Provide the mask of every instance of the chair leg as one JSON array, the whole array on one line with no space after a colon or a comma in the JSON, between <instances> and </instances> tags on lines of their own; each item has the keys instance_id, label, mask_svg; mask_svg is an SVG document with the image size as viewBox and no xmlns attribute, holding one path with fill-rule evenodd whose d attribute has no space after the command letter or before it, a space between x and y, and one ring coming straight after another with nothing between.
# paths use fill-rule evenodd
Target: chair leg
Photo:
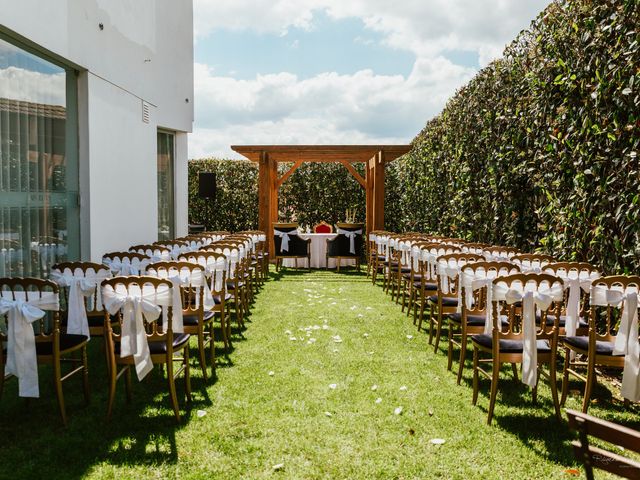
<instances>
[{"instance_id":1,"label":"chair leg","mask_svg":"<svg viewBox=\"0 0 640 480\"><path fill-rule=\"evenodd\" d=\"M473 358L473 384L472 405L476 406L477 402L479 386L479 380L478 375L479 377L478 369L479 365L478 359L479 351L474 345Z\"/></svg>"},{"instance_id":2,"label":"chair leg","mask_svg":"<svg viewBox=\"0 0 640 480\"><path fill-rule=\"evenodd\" d=\"M563 366L562 382L561 389L561 394L560 405L564 407L568 392L569 369L570 365L570 349L565 348L565 358Z\"/></svg>"},{"instance_id":3,"label":"chair leg","mask_svg":"<svg viewBox=\"0 0 640 480\"><path fill-rule=\"evenodd\" d=\"M461 380L464 367L465 360L467 347L467 335L465 329L461 334L460 346L459 363L457 377L457 384L460 385Z\"/></svg>"},{"instance_id":4,"label":"chair leg","mask_svg":"<svg viewBox=\"0 0 640 480\"><path fill-rule=\"evenodd\" d=\"M550 370L550 384L553 402L557 419L561 421L561 414L557 388L557 379L556 368L557 370L555 355L552 355L552 359L549 366Z\"/></svg>"},{"instance_id":5,"label":"chair leg","mask_svg":"<svg viewBox=\"0 0 640 480\"><path fill-rule=\"evenodd\" d=\"M59 357L57 358L54 357L54 380L56 392L59 408L63 423L66 428L67 424L67 420L65 404L63 391L62 387L61 362Z\"/></svg>"},{"instance_id":6,"label":"chair leg","mask_svg":"<svg viewBox=\"0 0 640 480\"><path fill-rule=\"evenodd\" d=\"M497 359L493 359L492 363L493 367L491 386L490 393L490 402L488 412L487 424L490 425L493 417L494 410L498 384L500 368L500 363Z\"/></svg>"},{"instance_id":7,"label":"chair leg","mask_svg":"<svg viewBox=\"0 0 640 480\"><path fill-rule=\"evenodd\" d=\"M518 372L518 367L516 363L513 363L511 364L512 368L513 378L515 382L518 382L519 377Z\"/></svg>"},{"instance_id":8,"label":"chair leg","mask_svg":"<svg viewBox=\"0 0 640 480\"><path fill-rule=\"evenodd\" d=\"M216 376L215 375L216 367L215 348L214 337L214 324L213 320L210 324L209 330L210 336L210 346L209 344L210 352L210 357L212 372L212 377Z\"/></svg>"},{"instance_id":9,"label":"chair leg","mask_svg":"<svg viewBox=\"0 0 640 480\"><path fill-rule=\"evenodd\" d=\"M443 317L442 316L441 309L439 309L438 312L437 316L436 335L434 345L434 353L437 353L440 339L441 338L442 326Z\"/></svg>"},{"instance_id":10,"label":"chair leg","mask_svg":"<svg viewBox=\"0 0 640 480\"><path fill-rule=\"evenodd\" d=\"M192 402L192 397L191 384L190 373L189 350L187 347L185 347L183 356L184 360L184 372L183 372L185 384L185 394L188 403Z\"/></svg>"},{"instance_id":11,"label":"chair leg","mask_svg":"<svg viewBox=\"0 0 640 480\"><path fill-rule=\"evenodd\" d=\"M203 378L206 383L208 379L207 370L207 365L205 352L204 337L204 325L200 324L198 328L198 335L197 333L198 341L198 346L199 360L200 364L203 374ZM184 348L187 350L189 346L188 345Z\"/></svg>"},{"instance_id":12,"label":"chair leg","mask_svg":"<svg viewBox=\"0 0 640 480\"><path fill-rule=\"evenodd\" d=\"M176 391L174 374L173 363L173 358L167 357L167 378L170 395L170 399L176 420L176 421L180 422L180 414ZM183 353L184 357L188 359L188 354L187 347L185 347ZM185 369L187 368L185 365Z\"/></svg>"},{"instance_id":13,"label":"chair leg","mask_svg":"<svg viewBox=\"0 0 640 480\"><path fill-rule=\"evenodd\" d=\"M88 405L90 401L90 387L89 382L88 365L87 350L86 345L81 349L81 353L83 368L83 390L86 404Z\"/></svg>"},{"instance_id":14,"label":"chair leg","mask_svg":"<svg viewBox=\"0 0 640 480\"><path fill-rule=\"evenodd\" d=\"M449 321L448 326L447 338L448 342L447 355L447 371L451 371L452 367L453 355L453 326L451 321Z\"/></svg>"},{"instance_id":15,"label":"chair leg","mask_svg":"<svg viewBox=\"0 0 640 480\"><path fill-rule=\"evenodd\" d=\"M114 403L115 399L116 386L117 376L117 365L111 365L109 376L109 394L107 410L107 419L111 418ZM123 368L129 368L127 365Z\"/></svg>"},{"instance_id":16,"label":"chair leg","mask_svg":"<svg viewBox=\"0 0 640 480\"><path fill-rule=\"evenodd\" d=\"M589 405L593 387L596 382L595 362L594 355L589 355L588 362L586 380L585 391L583 400L582 411L583 413L587 413Z\"/></svg>"}]
</instances>

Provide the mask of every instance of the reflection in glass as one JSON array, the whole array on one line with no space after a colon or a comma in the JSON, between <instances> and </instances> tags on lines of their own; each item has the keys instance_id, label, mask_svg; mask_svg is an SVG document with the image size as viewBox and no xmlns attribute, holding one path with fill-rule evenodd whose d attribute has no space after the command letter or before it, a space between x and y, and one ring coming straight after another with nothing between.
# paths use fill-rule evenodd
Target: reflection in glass
<instances>
[{"instance_id":1,"label":"reflection in glass","mask_svg":"<svg viewBox=\"0 0 640 480\"><path fill-rule=\"evenodd\" d=\"M74 162L70 165L67 149L69 144L67 106L67 74L64 69L0 39L0 276L45 276L52 264L77 255L77 174Z\"/></svg>"},{"instance_id":2,"label":"reflection in glass","mask_svg":"<svg viewBox=\"0 0 640 480\"><path fill-rule=\"evenodd\" d=\"M174 135L166 132L158 132L157 151L158 175L158 240L174 239L174 175L173 171L174 157Z\"/></svg>"}]
</instances>

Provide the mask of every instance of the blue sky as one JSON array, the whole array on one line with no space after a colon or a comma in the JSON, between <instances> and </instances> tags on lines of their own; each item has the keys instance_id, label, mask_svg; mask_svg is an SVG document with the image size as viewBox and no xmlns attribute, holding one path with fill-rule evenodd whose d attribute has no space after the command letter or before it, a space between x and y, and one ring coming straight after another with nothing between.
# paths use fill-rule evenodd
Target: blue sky
<instances>
[{"instance_id":1,"label":"blue sky","mask_svg":"<svg viewBox=\"0 0 640 480\"><path fill-rule=\"evenodd\" d=\"M232 144L406 143L410 141L429 119L440 111L449 97L481 68L500 55L503 49L548 4L545 0L404 0L400 3L381 0L194 0L195 51L195 131L190 137L190 158L237 157L228 147Z\"/></svg>"}]
</instances>

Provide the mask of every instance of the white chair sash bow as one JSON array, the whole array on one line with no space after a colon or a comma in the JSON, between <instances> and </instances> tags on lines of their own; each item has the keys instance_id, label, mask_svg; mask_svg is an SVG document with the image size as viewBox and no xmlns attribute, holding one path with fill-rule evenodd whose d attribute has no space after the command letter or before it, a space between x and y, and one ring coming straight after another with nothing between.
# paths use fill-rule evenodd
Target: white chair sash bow
<instances>
[{"instance_id":1,"label":"white chair sash bow","mask_svg":"<svg viewBox=\"0 0 640 480\"><path fill-rule=\"evenodd\" d=\"M622 313L612 355L625 355L621 392L622 396L631 401L636 402L640 400L640 350L638 312L638 306L640 299L640 293L636 287L629 286L625 291L615 287L610 288L600 285L594 285L591 289L591 304L601 306L611 306L622 308Z\"/></svg>"},{"instance_id":2,"label":"white chair sash bow","mask_svg":"<svg viewBox=\"0 0 640 480\"><path fill-rule=\"evenodd\" d=\"M122 309L121 353L121 357L133 356L136 372L139 380L143 379L153 368L148 342L144 325L144 318L149 322L157 321L162 310L161 306L168 306L173 304L173 288L163 288L162 286L157 289L147 286L140 289L130 288L128 293L123 285L121 289L115 290L109 284L102 287L104 305L107 311L113 315Z\"/></svg>"},{"instance_id":3,"label":"white chair sash bow","mask_svg":"<svg viewBox=\"0 0 640 480\"><path fill-rule=\"evenodd\" d=\"M356 236L361 235L362 235L362 229L352 231L346 230L339 228L337 228L337 233L341 235L343 235L349 238L350 244L350 251L351 255L356 253L355 248L355 240Z\"/></svg>"},{"instance_id":4,"label":"white chair sash bow","mask_svg":"<svg viewBox=\"0 0 640 480\"><path fill-rule=\"evenodd\" d=\"M536 314L536 308L547 310L553 302L563 300L563 285L556 283L550 286L544 284L536 286L535 284L529 283L519 288L513 283L510 288L498 280L493 284L493 301L504 301L508 304L522 302L522 326L523 348L522 382L533 388L537 383L537 363Z\"/></svg>"},{"instance_id":5,"label":"white chair sash bow","mask_svg":"<svg viewBox=\"0 0 640 480\"><path fill-rule=\"evenodd\" d=\"M5 374L14 374L18 379L20 397L26 397L35 398L39 397L38 372L35 336L33 326L34 322L44 317L47 311L59 311L59 295L52 292L44 292L41 297L37 292L19 292L15 293L16 299L13 299L10 292L2 292L0 299L0 315L7 315L8 319L7 346L7 355L5 369Z\"/></svg>"},{"instance_id":6,"label":"white chair sash bow","mask_svg":"<svg viewBox=\"0 0 640 480\"><path fill-rule=\"evenodd\" d=\"M67 311L67 332L70 334L76 334L90 337L89 326L85 306L84 297L89 297L97 292L95 310L102 310L102 306L100 290L96 291L98 285L105 279L111 276L106 270L99 270L98 272L90 271L76 275L68 267L63 271L55 269L51 271L49 277L60 286L69 288Z\"/></svg>"},{"instance_id":7,"label":"white chair sash bow","mask_svg":"<svg viewBox=\"0 0 640 480\"><path fill-rule=\"evenodd\" d=\"M115 275L121 275L125 276L132 275L139 275L143 273L146 266L152 261L163 261L165 260L159 257L141 261L139 259L135 258L133 262L128 258L112 257L103 257L102 263L110 268L111 272Z\"/></svg>"},{"instance_id":8,"label":"white chair sash bow","mask_svg":"<svg viewBox=\"0 0 640 480\"><path fill-rule=\"evenodd\" d=\"M274 234L282 239L281 244L281 251L285 252L289 252L289 241L291 236L297 236L298 234L297 230L287 231L287 232L274 229Z\"/></svg>"}]
</instances>

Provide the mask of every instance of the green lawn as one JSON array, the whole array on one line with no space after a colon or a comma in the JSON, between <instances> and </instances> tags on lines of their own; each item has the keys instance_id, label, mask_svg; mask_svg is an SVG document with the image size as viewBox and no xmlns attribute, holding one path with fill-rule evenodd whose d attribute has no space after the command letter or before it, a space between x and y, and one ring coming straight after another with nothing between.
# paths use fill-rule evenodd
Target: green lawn
<instances>
[{"instance_id":1,"label":"green lawn","mask_svg":"<svg viewBox=\"0 0 640 480\"><path fill-rule=\"evenodd\" d=\"M470 369L466 370L463 385L456 386L454 373L446 371L446 356L427 347L427 340L382 290L360 274L317 271L308 273L289 270L271 278L256 298L246 331L234 335L234 350L227 359L220 355L216 381L204 385L198 368L192 368L194 401L180 426L174 420L159 370L139 385L135 380L133 402L126 405L123 384L119 388L113 420L106 422L106 376L100 339L91 340L92 403L86 408L83 403L79 381L65 386L70 426L62 429L47 369L40 369L41 399L28 404L17 398L16 382L10 380L0 401L1 478L210 478L223 479L246 478L385 478L572 478L564 470L576 467L566 424L555 421L548 388L540 387L538 407L532 406L524 385L512 381L505 370L493 426L486 426L487 382L483 382L478 407L471 406ZM589 413L638 426L637 410L625 411L618 400L607 398L608 390L601 388L595 392L599 399ZM579 408L579 397L569 398L568 407ZM431 444L434 438L445 439L444 445ZM403 407L400 415L393 414L397 407Z\"/></svg>"}]
</instances>

